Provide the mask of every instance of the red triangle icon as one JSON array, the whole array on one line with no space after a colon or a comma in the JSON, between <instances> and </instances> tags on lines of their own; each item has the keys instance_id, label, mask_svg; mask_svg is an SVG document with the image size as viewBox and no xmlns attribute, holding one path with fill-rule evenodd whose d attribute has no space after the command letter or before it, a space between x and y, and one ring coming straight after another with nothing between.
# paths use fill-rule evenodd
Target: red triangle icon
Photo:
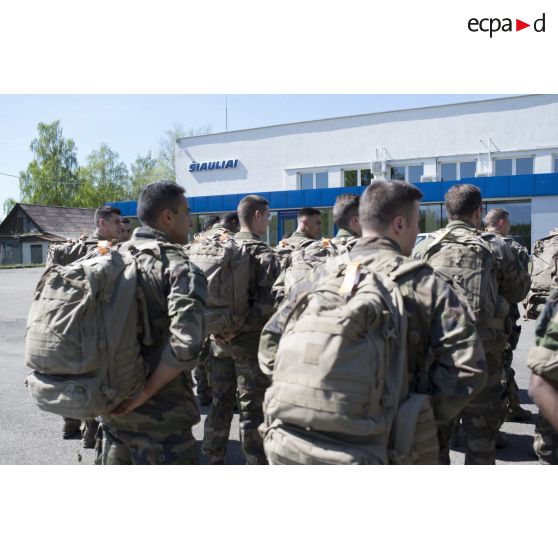
<instances>
[{"instance_id":1,"label":"red triangle icon","mask_svg":"<svg viewBox=\"0 0 558 558\"><path fill-rule=\"evenodd\" d=\"M519 31L528 27L530 27L530 24L528 24L518 19L516 19L516 31Z\"/></svg>"}]
</instances>

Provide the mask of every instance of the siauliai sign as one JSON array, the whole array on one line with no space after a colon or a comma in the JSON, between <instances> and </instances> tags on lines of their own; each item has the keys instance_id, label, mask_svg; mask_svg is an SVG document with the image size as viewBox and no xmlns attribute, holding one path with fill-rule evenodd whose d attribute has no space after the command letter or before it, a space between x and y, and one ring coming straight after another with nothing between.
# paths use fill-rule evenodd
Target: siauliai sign
<instances>
[{"instance_id":1,"label":"siauliai sign","mask_svg":"<svg viewBox=\"0 0 558 558\"><path fill-rule=\"evenodd\" d=\"M221 161L205 162L201 163L193 162L189 165L189 172L195 172L215 170L237 168L239 160L235 159L233 160L225 160Z\"/></svg>"}]
</instances>

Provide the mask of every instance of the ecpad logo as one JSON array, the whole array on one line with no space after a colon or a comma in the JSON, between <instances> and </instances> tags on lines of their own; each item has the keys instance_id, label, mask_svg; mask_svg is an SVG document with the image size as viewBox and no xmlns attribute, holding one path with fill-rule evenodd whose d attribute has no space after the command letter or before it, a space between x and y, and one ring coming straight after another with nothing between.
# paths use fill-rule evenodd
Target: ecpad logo
<instances>
[{"instance_id":1,"label":"ecpad logo","mask_svg":"<svg viewBox=\"0 0 558 558\"><path fill-rule=\"evenodd\" d=\"M512 18L484 18L480 19L476 18L471 18L468 22L468 29L472 32L488 32L491 39L495 32L507 32L520 31L529 27L532 25L519 19L515 18L515 30L513 27ZM545 13L543 13L541 17L535 20L532 27L535 32L545 32Z\"/></svg>"}]
</instances>

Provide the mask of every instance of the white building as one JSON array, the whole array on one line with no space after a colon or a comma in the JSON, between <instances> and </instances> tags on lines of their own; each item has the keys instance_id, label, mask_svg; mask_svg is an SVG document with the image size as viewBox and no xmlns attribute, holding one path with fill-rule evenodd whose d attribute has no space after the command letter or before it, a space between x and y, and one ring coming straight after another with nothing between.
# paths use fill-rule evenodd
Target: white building
<instances>
[{"instance_id":1,"label":"white building","mask_svg":"<svg viewBox=\"0 0 558 558\"><path fill-rule=\"evenodd\" d=\"M515 233L522 236L527 244L547 234L548 230L558 225L558 105L558 95L528 95L489 100L310 121L184 138L177 141L176 156L177 181L186 188L193 212L201 216L234 210L242 194L259 193L269 198L275 217L270 232L270 239L273 243L293 230L296 209L308 205L326 208L327 233L333 232L327 209L332 206L336 195L349 190L359 192L375 177L404 178L418 185L424 193L422 228L427 231L439 228L445 221L444 192L456 182L464 181L476 184L481 188L487 207L504 206L510 213Z\"/></svg>"}]
</instances>

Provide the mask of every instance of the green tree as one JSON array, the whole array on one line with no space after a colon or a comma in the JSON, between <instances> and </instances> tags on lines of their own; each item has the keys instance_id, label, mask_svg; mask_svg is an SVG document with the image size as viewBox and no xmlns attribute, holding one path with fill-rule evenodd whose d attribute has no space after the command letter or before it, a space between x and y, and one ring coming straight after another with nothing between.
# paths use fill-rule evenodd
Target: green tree
<instances>
[{"instance_id":1,"label":"green tree","mask_svg":"<svg viewBox=\"0 0 558 558\"><path fill-rule=\"evenodd\" d=\"M98 150L94 150L87 158L87 165L81 168L79 173L82 184L79 194L79 202L84 207L94 207L108 201L124 200L129 197L130 178L126 164L120 160L119 154L109 148L108 144L102 143Z\"/></svg>"},{"instance_id":2,"label":"green tree","mask_svg":"<svg viewBox=\"0 0 558 558\"><path fill-rule=\"evenodd\" d=\"M25 203L56 205L75 206L76 198L80 185L78 174L77 149L73 140L64 138L60 121L55 121L51 123L38 123L38 137L31 142L30 147L33 154L33 160L28 166L26 171L21 171L19 184L21 201Z\"/></svg>"},{"instance_id":3,"label":"green tree","mask_svg":"<svg viewBox=\"0 0 558 558\"><path fill-rule=\"evenodd\" d=\"M209 134L213 127L209 124L196 128L192 128L187 131L185 131L181 124L175 123L170 129L166 131L164 135L160 140L159 145L160 149L158 162L161 169L162 179L166 179L176 181L176 170L175 172L176 155L175 151L177 139L186 137L190 137Z\"/></svg>"},{"instance_id":4,"label":"green tree","mask_svg":"<svg viewBox=\"0 0 558 558\"><path fill-rule=\"evenodd\" d=\"M4 216L7 216L9 212L10 212L17 202L15 199L11 198L6 198L3 204L3 208Z\"/></svg>"},{"instance_id":5,"label":"green tree","mask_svg":"<svg viewBox=\"0 0 558 558\"><path fill-rule=\"evenodd\" d=\"M145 157L138 155L134 163L131 164L131 176L130 197L134 199L138 197L139 193L144 186L150 183L161 179L166 178L164 170L160 166L158 159L154 158L150 150Z\"/></svg>"}]
</instances>

